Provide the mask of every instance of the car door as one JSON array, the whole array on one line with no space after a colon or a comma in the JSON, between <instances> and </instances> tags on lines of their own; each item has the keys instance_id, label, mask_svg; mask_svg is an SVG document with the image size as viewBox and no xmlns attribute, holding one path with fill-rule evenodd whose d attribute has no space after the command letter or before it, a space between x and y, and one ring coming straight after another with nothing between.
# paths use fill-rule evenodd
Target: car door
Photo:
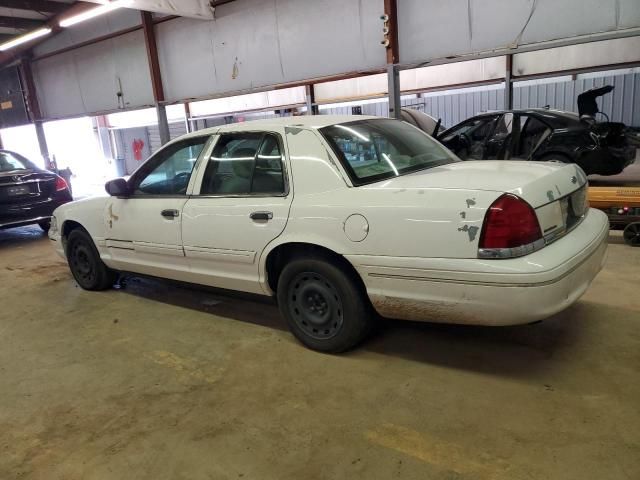
<instances>
[{"instance_id":1,"label":"car door","mask_svg":"<svg viewBox=\"0 0 640 480\"><path fill-rule=\"evenodd\" d=\"M199 136L172 143L160 150L132 175L128 183L129 194L126 198L110 197L105 209L106 237L106 245L112 257L115 268L152 275L181 279L181 275L175 276L172 271L189 271L182 247L181 231L182 211L187 199L187 194L195 164L210 136Z\"/></svg>"},{"instance_id":2,"label":"car door","mask_svg":"<svg viewBox=\"0 0 640 480\"><path fill-rule=\"evenodd\" d=\"M184 250L194 282L230 289L264 294L259 281L259 260L262 252L268 244L282 233L286 224L292 199L292 190L289 180L283 131L250 131L219 134L207 158L198 169L194 193L184 206L182 222L182 238Z\"/></svg>"},{"instance_id":3,"label":"car door","mask_svg":"<svg viewBox=\"0 0 640 480\"><path fill-rule=\"evenodd\" d=\"M540 148L551 135L553 131L551 127L534 115L520 114L516 123L519 127L520 132L518 136L517 141L513 148L513 153L511 157L524 160L529 160L534 156L536 151Z\"/></svg>"},{"instance_id":4,"label":"car door","mask_svg":"<svg viewBox=\"0 0 640 480\"><path fill-rule=\"evenodd\" d=\"M483 159L509 159L510 153L514 138L513 125L514 127L514 113L508 112L500 116L496 123L494 129L487 138L484 147L484 152Z\"/></svg>"},{"instance_id":5,"label":"car door","mask_svg":"<svg viewBox=\"0 0 640 480\"><path fill-rule=\"evenodd\" d=\"M499 115L483 115L481 116L472 118L446 131L439 137L439 141L456 154L461 160L480 160L485 158L485 143L493 130L494 124Z\"/></svg>"}]
</instances>

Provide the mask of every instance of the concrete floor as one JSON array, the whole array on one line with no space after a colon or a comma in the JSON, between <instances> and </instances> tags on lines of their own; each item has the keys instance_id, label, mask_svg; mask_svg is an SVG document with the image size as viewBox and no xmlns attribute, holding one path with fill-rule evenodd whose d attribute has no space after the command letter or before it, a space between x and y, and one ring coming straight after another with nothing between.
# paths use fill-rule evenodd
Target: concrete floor
<instances>
[{"instance_id":1,"label":"concrete floor","mask_svg":"<svg viewBox=\"0 0 640 480\"><path fill-rule=\"evenodd\" d=\"M569 310L541 324L512 328L476 328L392 322L357 351L341 356L327 356L304 349L286 331L274 305L148 281L133 281L126 290L91 293L80 290L37 228L0 232L0 479L324 479L353 478L614 480L640 478L640 250L622 245L618 232L612 236L607 266L581 301Z\"/></svg>"}]
</instances>

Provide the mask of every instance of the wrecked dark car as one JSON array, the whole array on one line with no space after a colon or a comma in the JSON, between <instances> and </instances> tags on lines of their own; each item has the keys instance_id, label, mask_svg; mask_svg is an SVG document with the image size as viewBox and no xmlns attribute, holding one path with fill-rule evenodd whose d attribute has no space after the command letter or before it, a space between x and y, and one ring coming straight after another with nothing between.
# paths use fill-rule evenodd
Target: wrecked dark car
<instances>
[{"instance_id":1,"label":"wrecked dark car","mask_svg":"<svg viewBox=\"0 0 640 480\"><path fill-rule=\"evenodd\" d=\"M615 175L634 162L637 144L636 133L624 124L610 121L598 122L596 116L599 112L596 98L613 91L612 85L586 91L577 97L579 114L542 108L485 113L471 118L441 133L437 138L463 160L516 159L539 161L554 161L577 164L588 174Z\"/></svg>"}]
</instances>

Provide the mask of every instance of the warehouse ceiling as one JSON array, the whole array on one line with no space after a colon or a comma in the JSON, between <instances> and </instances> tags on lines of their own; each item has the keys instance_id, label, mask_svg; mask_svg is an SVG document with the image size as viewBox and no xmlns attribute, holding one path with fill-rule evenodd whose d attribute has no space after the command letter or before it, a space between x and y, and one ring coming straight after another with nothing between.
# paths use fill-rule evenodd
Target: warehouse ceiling
<instances>
[{"instance_id":1,"label":"warehouse ceiling","mask_svg":"<svg viewBox=\"0 0 640 480\"><path fill-rule=\"evenodd\" d=\"M44 25L46 21L54 16L62 13L75 3L79 3L72 0L0 0L0 43L4 42L22 34L26 33Z\"/></svg>"},{"instance_id":2,"label":"warehouse ceiling","mask_svg":"<svg viewBox=\"0 0 640 480\"><path fill-rule=\"evenodd\" d=\"M213 1L207 0L180 0L179 2L174 0L119 0L123 7L152 12L173 15L203 19L213 19L213 6L217 4L228 3L228 2ZM106 0L89 0L91 3L104 4Z\"/></svg>"}]
</instances>

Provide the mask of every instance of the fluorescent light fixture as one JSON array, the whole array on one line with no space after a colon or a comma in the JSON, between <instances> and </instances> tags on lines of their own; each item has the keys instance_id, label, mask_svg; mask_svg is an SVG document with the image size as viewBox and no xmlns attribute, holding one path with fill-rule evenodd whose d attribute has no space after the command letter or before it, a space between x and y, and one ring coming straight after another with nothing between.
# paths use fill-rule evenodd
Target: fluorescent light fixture
<instances>
[{"instance_id":1,"label":"fluorescent light fixture","mask_svg":"<svg viewBox=\"0 0 640 480\"><path fill-rule=\"evenodd\" d=\"M47 27L48 28L41 28L20 36L11 40L0 45L0 51L5 51L10 49L16 46L26 43L51 33L52 29Z\"/></svg>"},{"instance_id":2,"label":"fluorescent light fixture","mask_svg":"<svg viewBox=\"0 0 640 480\"><path fill-rule=\"evenodd\" d=\"M335 126L349 132L350 133L358 137L364 141L369 143L370 139L357 131L349 127L340 124L336 124Z\"/></svg>"},{"instance_id":3,"label":"fluorescent light fixture","mask_svg":"<svg viewBox=\"0 0 640 480\"><path fill-rule=\"evenodd\" d=\"M382 153L382 156L392 169L393 170L395 175L399 177L399 173L397 169L386 153Z\"/></svg>"},{"instance_id":4,"label":"fluorescent light fixture","mask_svg":"<svg viewBox=\"0 0 640 480\"><path fill-rule=\"evenodd\" d=\"M60 27L64 27L65 28L96 17L107 13L116 9L124 6L129 3L129 0L117 0L112 2L104 4L92 9L71 17L64 19L59 22Z\"/></svg>"}]
</instances>

